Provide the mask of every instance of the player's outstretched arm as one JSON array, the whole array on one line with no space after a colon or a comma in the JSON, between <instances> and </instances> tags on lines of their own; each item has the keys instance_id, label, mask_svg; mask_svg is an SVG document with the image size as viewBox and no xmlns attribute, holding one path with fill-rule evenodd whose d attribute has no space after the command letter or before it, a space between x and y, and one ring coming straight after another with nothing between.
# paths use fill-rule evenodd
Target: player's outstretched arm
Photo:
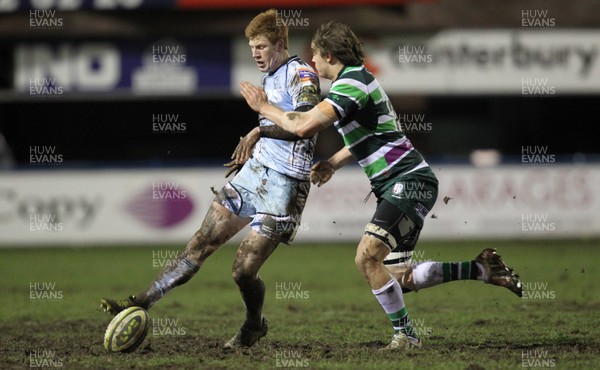
<instances>
[{"instance_id":1,"label":"player's outstretched arm","mask_svg":"<svg viewBox=\"0 0 600 370\"><path fill-rule=\"evenodd\" d=\"M329 161L335 170L339 169L347 164L352 161L353 157L351 153L348 148L345 146L337 152L328 159L328 163Z\"/></svg>"},{"instance_id":2,"label":"player's outstretched arm","mask_svg":"<svg viewBox=\"0 0 600 370\"><path fill-rule=\"evenodd\" d=\"M267 102L266 95L263 90L247 82L241 82L241 93L251 108L285 130L298 136L304 138L310 137L332 124L337 120L333 108L330 104L324 101L320 103L312 109L306 112L285 112Z\"/></svg>"}]
</instances>

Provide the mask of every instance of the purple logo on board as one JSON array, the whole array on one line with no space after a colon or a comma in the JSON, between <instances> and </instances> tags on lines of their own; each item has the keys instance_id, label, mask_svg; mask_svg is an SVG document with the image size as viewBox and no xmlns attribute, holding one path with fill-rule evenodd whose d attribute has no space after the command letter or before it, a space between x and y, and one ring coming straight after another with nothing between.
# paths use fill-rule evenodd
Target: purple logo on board
<instances>
[{"instance_id":1,"label":"purple logo on board","mask_svg":"<svg viewBox=\"0 0 600 370\"><path fill-rule=\"evenodd\" d=\"M137 219L146 225L152 228L171 228L176 226L187 218L193 212L194 204L189 194L178 182L168 181L158 181L152 183L152 186L143 190L126 204L126 210Z\"/></svg>"}]
</instances>

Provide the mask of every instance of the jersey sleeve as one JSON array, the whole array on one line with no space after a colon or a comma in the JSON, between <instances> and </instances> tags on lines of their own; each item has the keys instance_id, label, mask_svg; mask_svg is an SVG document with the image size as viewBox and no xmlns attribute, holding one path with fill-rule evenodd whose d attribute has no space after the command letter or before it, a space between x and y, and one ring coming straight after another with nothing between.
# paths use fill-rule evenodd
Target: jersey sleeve
<instances>
[{"instance_id":1,"label":"jersey sleeve","mask_svg":"<svg viewBox=\"0 0 600 370\"><path fill-rule=\"evenodd\" d=\"M333 106L339 119L353 116L357 111L365 107L368 101L369 96L366 84L356 79L348 78L342 78L335 81L332 85L330 91L325 100Z\"/></svg>"},{"instance_id":2,"label":"jersey sleeve","mask_svg":"<svg viewBox=\"0 0 600 370\"><path fill-rule=\"evenodd\" d=\"M318 76L313 70L308 67L303 66L299 66L295 71L291 79L291 84L290 89L294 110L304 107L309 109L317 105L320 101L320 89Z\"/></svg>"}]
</instances>

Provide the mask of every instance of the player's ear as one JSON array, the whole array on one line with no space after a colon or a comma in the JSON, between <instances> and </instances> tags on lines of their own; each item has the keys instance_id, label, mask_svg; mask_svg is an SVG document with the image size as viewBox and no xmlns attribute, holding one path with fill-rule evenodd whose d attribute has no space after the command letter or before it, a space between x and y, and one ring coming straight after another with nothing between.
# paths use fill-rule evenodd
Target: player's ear
<instances>
[{"instance_id":1,"label":"player's ear","mask_svg":"<svg viewBox=\"0 0 600 370\"><path fill-rule=\"evenodd\" d=\"M283 51L284 47L284 41L285 40L281 39L279 41L278 39L276 46L276 50L279 52Z\"/></svg>"},{"instance_id":2,"label":"player's ear","mask_svg":"<svg viewBox=\"0 0 600 370\"><path fill-rule=\"evenodd\" d=\"M330 64L334 64L335 62L333 54L331 52L327 52L326 57L325 55L325 60Z\"/></svg>"}]
</instances>

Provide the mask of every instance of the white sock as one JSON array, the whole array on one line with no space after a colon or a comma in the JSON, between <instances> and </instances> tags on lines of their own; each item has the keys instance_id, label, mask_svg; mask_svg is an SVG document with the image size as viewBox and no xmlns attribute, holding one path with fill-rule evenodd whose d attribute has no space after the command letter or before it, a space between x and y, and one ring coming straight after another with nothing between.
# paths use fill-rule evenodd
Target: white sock
<instances>
[{"instance_id":1,"label":"white sock","mask_svg":"<svg viewBox=\"0 0 600 370\"><path fill-rule=\"evenodd\" d=\"M473 271L473 261L455 262L439 262L429 261L413 266L413 280L416 290L427 288L446 282L460 280L475 280L475 275L477 280L487 281L487 276L483 267L480 263L476 262L477 272ZM446 270L444 274L444 265Z\"/></svg>"},{"instance_id":2,"label":"white sock","mask_svg":"<svg viewBox=\"0 0 600 370\"><path fill-rule=\"evenodd\" d=\"M372 290L376 298L386 313L386 314L391 322L395 333L402 331L410 334L414 334L411 327L407 309L406 309L403 298L402 289L398 281L394 278L393 278L381 288L376 290Z\"/></svg>"},{"instance_id":3,"label":"white sock","mask_svg":"<svg viewBox=\"0 0 600 370\"><path fill-rule=\"evenodd\" d=\"M403 309L405 306L403 298L402 289L398 281L394 278L393 278L381 288L376 290L371 290L380 304L386 313L386 314L390 314L395 313Z\"/></svg>"},{"instance_id":4,"label":"white sock","mask_svg":"<svg viewBox=\"0 0 600 370\"><path fill-rule=\"evenodd\" d=\"M442 262L423 262L413 267L413 280L416 290L418 290L434 286L443 283Z\"/></svg>"}]
</instances>

